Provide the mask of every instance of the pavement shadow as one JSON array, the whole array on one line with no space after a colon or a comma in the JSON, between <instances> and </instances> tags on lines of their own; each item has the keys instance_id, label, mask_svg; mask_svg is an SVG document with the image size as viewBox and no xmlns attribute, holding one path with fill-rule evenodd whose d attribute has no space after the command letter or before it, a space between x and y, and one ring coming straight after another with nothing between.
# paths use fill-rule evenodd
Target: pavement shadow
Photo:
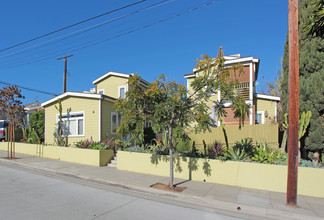
<instances>
[{"instance_id":1,"label":"pavement shadow","mask_svg":"<svg viewBox=\"0 0 324 220\"><path fill-rule=\"evenodd\" d=\"M199 160L204 160L201 167L202 171L207 177L212 175L211 174L212 169L207 159L201 158L192 157L188 157L176 155L173 160L174 169L176 173L181 173L185 171L184 166L187 166L188 170L188 180L192 180L192 177L195 172L199 172L199 164L201 164ZM170 160L169 156L167 155L160 155L152 154L150 158L152 165L153 163L156 167L161 162L169 162Z\"/></svg>"}]
</instances>

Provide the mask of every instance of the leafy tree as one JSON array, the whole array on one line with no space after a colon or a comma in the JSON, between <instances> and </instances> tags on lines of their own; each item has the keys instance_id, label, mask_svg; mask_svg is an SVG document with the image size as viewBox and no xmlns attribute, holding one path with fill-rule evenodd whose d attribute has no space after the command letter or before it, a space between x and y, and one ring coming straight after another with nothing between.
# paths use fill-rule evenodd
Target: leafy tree
<instances>
[{"instance_id":1,"label":"leafy tree","mask_svg":"<svg viewBox=\"0 0 324 220\"><path fill-rule=\"evenodd\" d=\"M304 112L311 111L312 115L308 131L304 137L305 138L304 145L307 150L323 152L324 148L324 131L323 127L324 121L324 62L323 64L324 56L324 39L316 36L307 36L302 28L306 25L313 13L312 8L310 5L311 0L300 0L299 3L299 75L300 79L299 86L299 113ZM283 65L284 74L281 88L283 109L284 114L288 112L288 81L289 65L288 36L287 39L284 52Z\"/></svg>"},{"instance_id":2,"label":"leafy tree","mask_svg":"<svg viewBox=\"0 0 324 220\"><path fill-rule=\"evenodd\" d=\"M312 0L310 4L312 9L311 14L308 18L308 21L305 23L304 28L304 33L307 35L311 36L315 36L322 37L323 39L324 33L324 0Z\"/></svg>"},{"instance_id":3,"label":"leafy tree","mask_svg":"<svg viewBox=\"0 0 324 220\"><path fill-rule=\"evenodd\" d=\"M30 123L31 129L35 131L40 139L41 142L45 141L44 140L44 136L45 118L45 111L43 110L41 110L34 113L30 116Z\"/></svg>"},{"instance_id":4,"label":"leafy tree","mask_svg":"<svg viewBox=\"0 0 324 220\"><path fill-rule=\"evenodd\" d=\"M8 121L9 119L9 130L8 128L9 133L8 138L9 136L8 147L8 157L13 158L15 158L14 132L14 128L18 126L22 117L23 112L23 108L21 100L21 99L25 98L21 95L21 90L19 89L17 85L10 85L12 86L3 87L3 89L0 89L0 108L2 109L1 114L2 112L2 117L7 118ZM10 144L10 150L9 147L9 142Z\"/></svg>"},{"instance_id":5,"label":"leafy tree","mask_svg":"<svg viewBox=\"0 0 324 220\"><path fill-rule=\"evenodd\" d=\"M169 147L170 163L170 175L169 186L173 186L173 154L175 146L174 137L178 134L185 131L186 128L193 126L196 131L205 131L216 122L210 118L209 109L207 103L211 95L216 92L219 87L223 93L223 100L230 100L234 101L234 88L237 84L235 78L238 67L224 68L224 58L218 57L213 59L206 55L203 55L201 60L197 60L196 70L199 70L198 75L191 84L192 92L188 93L187 88L183 85L174 81L167 81L164 75L160 75L159 78L150 84L149 88L145 88L139 84L141 79L137 74L129 78L129 90L126 95L127 99L118 99L115 103L115 107L122 116L122 121L121 126L117 129L120 134L135 133L140 137L143 133L145 117L151 116L154 122L153 127L154 132L159 133L167 133ZM226 115L221 102L215 102L215 107L219 115Z\"/></svg>"},{"instance_id":6,"label":"leafy tree","mask_svg":"<svg viewBox=\"0 0 324 220\"><path fill-rule=\"evenodd\" d=\"M136 74L129 78L129 89L127 93L127 99L120 99L116 100L115 105L118 113L122 115L122 123L119 125L117 133L123 136L127 136L129 133L131 137L136 143L143 143L144 139L144 125L146 116L152 114L149 110L148 102L147 98L144 93L146 89L140 83L141 77Z\"/></svg>"}]
</instances>

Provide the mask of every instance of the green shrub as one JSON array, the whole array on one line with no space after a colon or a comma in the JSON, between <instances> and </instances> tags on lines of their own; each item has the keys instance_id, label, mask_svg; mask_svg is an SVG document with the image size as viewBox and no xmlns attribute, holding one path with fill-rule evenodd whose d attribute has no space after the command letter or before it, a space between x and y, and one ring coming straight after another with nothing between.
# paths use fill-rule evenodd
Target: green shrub
<instances>
[{"instance_id":1,"label":"green shrub","mask_svg":"<svg viewBox=\"0 0 324 220\"><path fill-rule=\"evenodd\" d=\"M235 146L234 144L233 149L240 149L241 153L243 151L249 156L253 156L254 154L255 148L254 146L251 138L246 138L243 140L242 138L241 142L235 142Z\"/></svg>"},{"instance_id":2,"label":"green shrub","mask_svg":"<svg viewBox=\"0 0 324 220\"><path fill-rule=\"evenodd\" d=\"M40 110L30 115L29 123L31 128L31 130L35 131L38 137L38 140L36 141L40 141L42 142L44 141L44 137L45 119L45 112L44 110Z\"/></svg>"},{"instance_id":3,"label":"green shrub","mask_svg":"<svg viewBox=\"0 0 324 220\"><path fill-rule=\"evenodd\" d=\"M186 152L190 151L191 145L191 140L183 140L181 139L177 144L176 148L178 152Z\"/></svg>"},{"instance_id":4,"label":"green shrub","mask_svg":"<svg viewBox=\"0 0 324 220\"><path fill-rule=\"evenodd\" d=\"M94 142L91 138L90 142L89 140L84 140L79 141L74 144L77 148L91 149L100 150L113 149L113 145L112 141L107 139L101 142Z\"/></svg>"},{"instance_id":5,"label":"green shrub","mask_svg":"<svg viewBox=\"0 0 324 220\"><path fill-rule=\"evenodd\" d=\"M40 138L35 130L32 130L32 131L29 138L28 138L27 142L34 144L35 143L39 143L41 142Z\"/></svg>"},{"instance_id":6,"label":"green shrub","mask_svg":"<svg viewBox=\"0 0 324 220\"><path fill-rule=\"evenodd\" d=\"M224 154L225 159L236 161L245 161L249 159L249 155L245 152L245 150L238 147L233 146L235 147L231 148L230 148L225 151Z\"/></svg>"},{"instance_id":7,"label":"green shrub","mask_svg":"<svg viewBox=\"0 0 324 220\"><path fill-rule=\"evenodd\" d=\"M261 142L259 145L258 143L251 161L254 161L260 163L280 164L285 164L287 161L287 157L285 153L282 153L277 149L270 148L266 142Z\"/></svg>"}]
</instances>

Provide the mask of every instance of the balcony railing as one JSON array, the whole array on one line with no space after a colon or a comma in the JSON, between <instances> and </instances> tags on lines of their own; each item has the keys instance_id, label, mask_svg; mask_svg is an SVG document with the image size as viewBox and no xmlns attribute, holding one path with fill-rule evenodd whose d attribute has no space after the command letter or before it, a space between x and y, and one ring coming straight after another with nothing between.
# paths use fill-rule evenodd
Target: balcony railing
<instances>
[{"instance_id":1,"label":"balcony railing","mask_svg":"<svg viewBox=\"0 0 324 220\"><path fill-rule=\"evenodd\" d=\"M250 82L241 82L236 88L235 86L234 92L235 94L239 94L246 100L250 99L249 98L250 84ZM221 91L221 99L223 95Z\"/></svg>"}]
</instances>

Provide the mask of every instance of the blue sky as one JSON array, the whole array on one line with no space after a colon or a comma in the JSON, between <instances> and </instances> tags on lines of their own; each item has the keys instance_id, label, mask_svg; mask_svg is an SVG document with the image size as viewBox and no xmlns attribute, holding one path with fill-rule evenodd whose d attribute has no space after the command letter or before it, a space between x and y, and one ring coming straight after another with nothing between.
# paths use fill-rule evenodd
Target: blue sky
<instances>
[{"instance_id":1,"label":"blue sky","mask_svg":"<svg viewBox=\"0 0 324 220\"><path fill-rule=\"evenodd\" d=\"M149 82L157 78L159 74L165 74L169 80L175 80L181 83L185 82L183 75L191 72L197 58L204 53L213 57L217 55L219 46L223 46L225 55L238 54L242 56L252 56L261 59L257 90L261 91L264 84L261 74L269 81L274 80L277 75L284 49L288 25L287 21L288 5L287 1L278 0L268 1L248 0L244 1L232 0L219 0L212 4L182 15L137 31L114 38L118 35L159 21L164 18L209 1L210 0L173 0L161 5L126 17L117 21L112 20L162 1L163 0L148 0L140 4L94 20L72 28L0 53L0 81L15 83L23 86L57 94L61 94L63 90L63 78L64 62L56 58L63 56L73 54L68 63L68 72L67 91L85 91L93 87L92 81L109 71L129 73L138 73ZM111 10L139 1L140 0L101 0L85 1L69 0L43 1L37 0L23 1L1 0L0 17L2 30L0 37L0 50ZM36 98L41 102L48 100L54 96L22 90L25 97L24 103L33 102ZM107 24L67 39L60 40L91 27L95 27L100 23ZM80 49L94 42L104 42L90 47Z\"/></svg>"}]
</instances>

